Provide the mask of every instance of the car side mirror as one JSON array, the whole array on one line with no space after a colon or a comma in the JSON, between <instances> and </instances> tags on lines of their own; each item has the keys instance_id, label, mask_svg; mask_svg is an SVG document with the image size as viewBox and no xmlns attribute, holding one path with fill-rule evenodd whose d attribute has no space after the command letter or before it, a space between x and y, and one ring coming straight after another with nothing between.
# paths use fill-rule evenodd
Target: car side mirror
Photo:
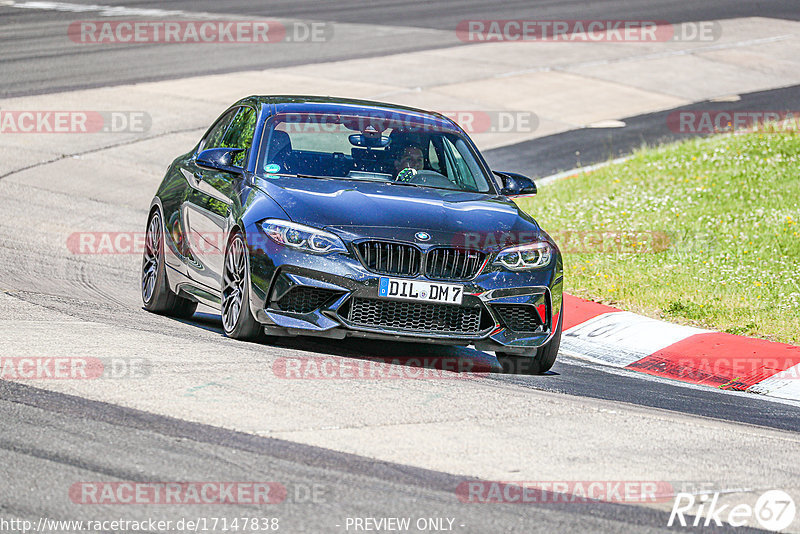
<instances>
[{"instance_id":1,"label":"car side mirror","mask_svg":"<svg viewBox=\"0 0 800 534\"><path fill-rule=\"evenodd\" d=\"M516 173L492 171L502 180L503 186L500 192L502 195L509 196L534 195L537 193L537 186L533 180L523 175Z\"/></svg>"},{"instance_id":2,"label":"car side mirror","mask_svg":"<svg viewBox=\"0 0 800 534\"><path fill-rule=\"evenodd\" d=\"M213 148L204 150L197 154L196 163L199 167L214 170L231 173L241 174L243 171L241 167L233 165L233 160L236 155L244 151L243 149L235 148Z\"/></svg>"}]
</instances>

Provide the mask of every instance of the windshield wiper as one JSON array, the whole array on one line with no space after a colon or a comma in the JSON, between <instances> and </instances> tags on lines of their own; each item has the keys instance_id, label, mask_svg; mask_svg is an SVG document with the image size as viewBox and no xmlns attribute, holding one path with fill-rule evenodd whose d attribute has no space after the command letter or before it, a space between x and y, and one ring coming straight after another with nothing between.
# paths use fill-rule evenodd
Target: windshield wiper
<instances>
[{"instance_id":1,"label":"windshield wiper","mask_svg":"<svg viewBox=\"0 0 800 534\"><path fill-rule=\"evenodd\" d=\"M404 182L390 181L392 182L384 182L386 183L395 185L416 187L421 188L428 188L440 190L451 191L458 191L463 192L466 190L456 188L442 187L424 184L418 184L414 183Z\"/></svg>"},{"instance_id":2,"label":"windshield wiper","mask_svg":"<svg viewBox=\"0 0 800 534\"><path fill-rule=\"evenodd\" d=\"M326 176L320 176L308 174L301 174L279 173L266 173L269 175L274 175L286 177L306 178L313 179L330 179L334 177Z\"/></svg>"},{"instance_id":3,"label":"windshield wiper","mask_svg":"<svg viewBox=\"0 0 800 534\"><path fill-rule=\"evenodd\" d=\"M383 183L385 183L393 185L408 186L415 187L430 187L424 185L407 182L389 181Z\"/></svg>"},{"instance_id":4,"label":"windshield wiper","mask_svg":"<svg viewBox=\"0 0 800 534\"><path fill-rule=\"evenodd\" d=\"M392 180L375 180L359 178L349 177L321 176L308 174L272 173L267 173L270 175L277 176L302 178L315 179L340 180L366 182L371 183L406 186L421 188L428 188L451 191L461 191L457 189L405 182L399 182Z\"/></svg>"},{"instance_id":5,"label":"windshield wiper","mask_svg":"<svg viewBox=\"0 0 800 534\"><path fill-rule=\"evenodd\" d=\"M348 177L330 176L323 176L299 173L300 174L280 173L266 173L269 175L274 175L286 177L306 178L311 179L319 179L338 180L355 181L375 183L389 183L388 181L378 180L374 180L359 178Z\"/></svg>"}]
</instances>

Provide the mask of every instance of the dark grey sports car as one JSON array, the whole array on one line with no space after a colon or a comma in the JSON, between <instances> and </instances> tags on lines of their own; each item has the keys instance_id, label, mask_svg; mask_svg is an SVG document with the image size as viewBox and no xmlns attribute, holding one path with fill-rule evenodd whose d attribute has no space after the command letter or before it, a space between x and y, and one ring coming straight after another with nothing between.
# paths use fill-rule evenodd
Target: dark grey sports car
<instances>
[{"instance_id":1,"label":"dark grey sports car","mask_svg":"<svg viewBox=\"0 0 800 534\"><path fill-rule=\"evenodd\" d=\"M533 181L518 174L491 171L463 129L440 114L378 102L298 96L254 96L241 100L226 110L191 151L177 158L169 167L150 208L142 273L142 296L146 310L178 316L192 316L198 302L220 308L225 334L236 339L253 339L263 335L303 335L342 338L347 336L476 346L533 373L542 373L552 366L559 346L562 321L562 257L556 245L531 217L520 210L509 197L537 192Z\"/></svg>"}]
</instances>

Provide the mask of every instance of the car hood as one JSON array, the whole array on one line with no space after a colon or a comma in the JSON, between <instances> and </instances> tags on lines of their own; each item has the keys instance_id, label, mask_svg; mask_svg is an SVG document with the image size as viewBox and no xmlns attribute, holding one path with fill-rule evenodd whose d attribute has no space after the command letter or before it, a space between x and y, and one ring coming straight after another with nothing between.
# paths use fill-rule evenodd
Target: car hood
<instances>
[{"instance_id":1,"label":"car hood","mask_svg":"<svg viewBox=\"0 0 800 534\"><path fill-rule=\"evenodd\" d=\"M523 232L537 232L539 228L535 221L507 198L488 194L403 186L374 182L283 177L257 178L257 186L274 199L295 222L333 231L349 239L364 236L414 241L414 235L421 230L431 235L430 243L452 242L465 233L485 232L517 234Z\"/></svg>"}]
</instances>

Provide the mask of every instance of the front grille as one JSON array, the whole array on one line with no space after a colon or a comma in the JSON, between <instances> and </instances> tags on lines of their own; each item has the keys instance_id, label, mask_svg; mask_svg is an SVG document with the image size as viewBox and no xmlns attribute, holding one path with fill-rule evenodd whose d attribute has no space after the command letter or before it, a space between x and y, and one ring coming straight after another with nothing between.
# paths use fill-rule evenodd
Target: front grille
<instances>
[{"instance_id":1,"label":"front grille","mask_svg":"<svg viewBox=\"0 0 800 534\"><path fill-rule=\"evenodd\" d=\"M443 332L473 335L479 333L481 324L481 308L428 303L404 302L378 299L354 298L351 303L347 318L352 324L372 327L421 332Z\"/></svg>"},{"instance_id":2,"label":"front grille","mask_svg":"<svg viewBox=\"0 0 800 534\"><path fill-rule=\"evenodd\" d=\"M404 276L418 276L420 269L420 250L411 245L401 243L377 241L367 241L358 244L356 247L362 262L367 269L380 274Z\"/></svg>"},{"instance_id":3,"label":"front grille","mask_svg":"<svg viewBox=\"0 0 800 534\"><path fill-rule=\"evenodd\" d=\"M478 272L483 264L485 259L485 254L478 251L446 248L434 249L427 253L426 266L426 276L429 278L447 280L465 280L473 278Z\"/></svg>"},{"instance_id":4,"label":"front grille","mask_svg":"<svg viewBox=\"0 0 800 534\"><path fill-rule=\"evenodd\" d=\"M532 306L528 305L506 304L494 304L492 307L499 317L502 325L516 332L532 332L536 331L542 326L542 322L536 309Z\"/></svg>"},{"instance_id":5,"label":"front grille","mask_svg":"<svg viewBox=\"0 0 800 534\"><path fill-rule=\"evenodd\" d=\"M334 297L342 294L341 292L333 290L303 286L299 286L291 289L276 303L279 310L297 313L308 313L317 310L329 301Z\"/></svg>"}]
</instances>

